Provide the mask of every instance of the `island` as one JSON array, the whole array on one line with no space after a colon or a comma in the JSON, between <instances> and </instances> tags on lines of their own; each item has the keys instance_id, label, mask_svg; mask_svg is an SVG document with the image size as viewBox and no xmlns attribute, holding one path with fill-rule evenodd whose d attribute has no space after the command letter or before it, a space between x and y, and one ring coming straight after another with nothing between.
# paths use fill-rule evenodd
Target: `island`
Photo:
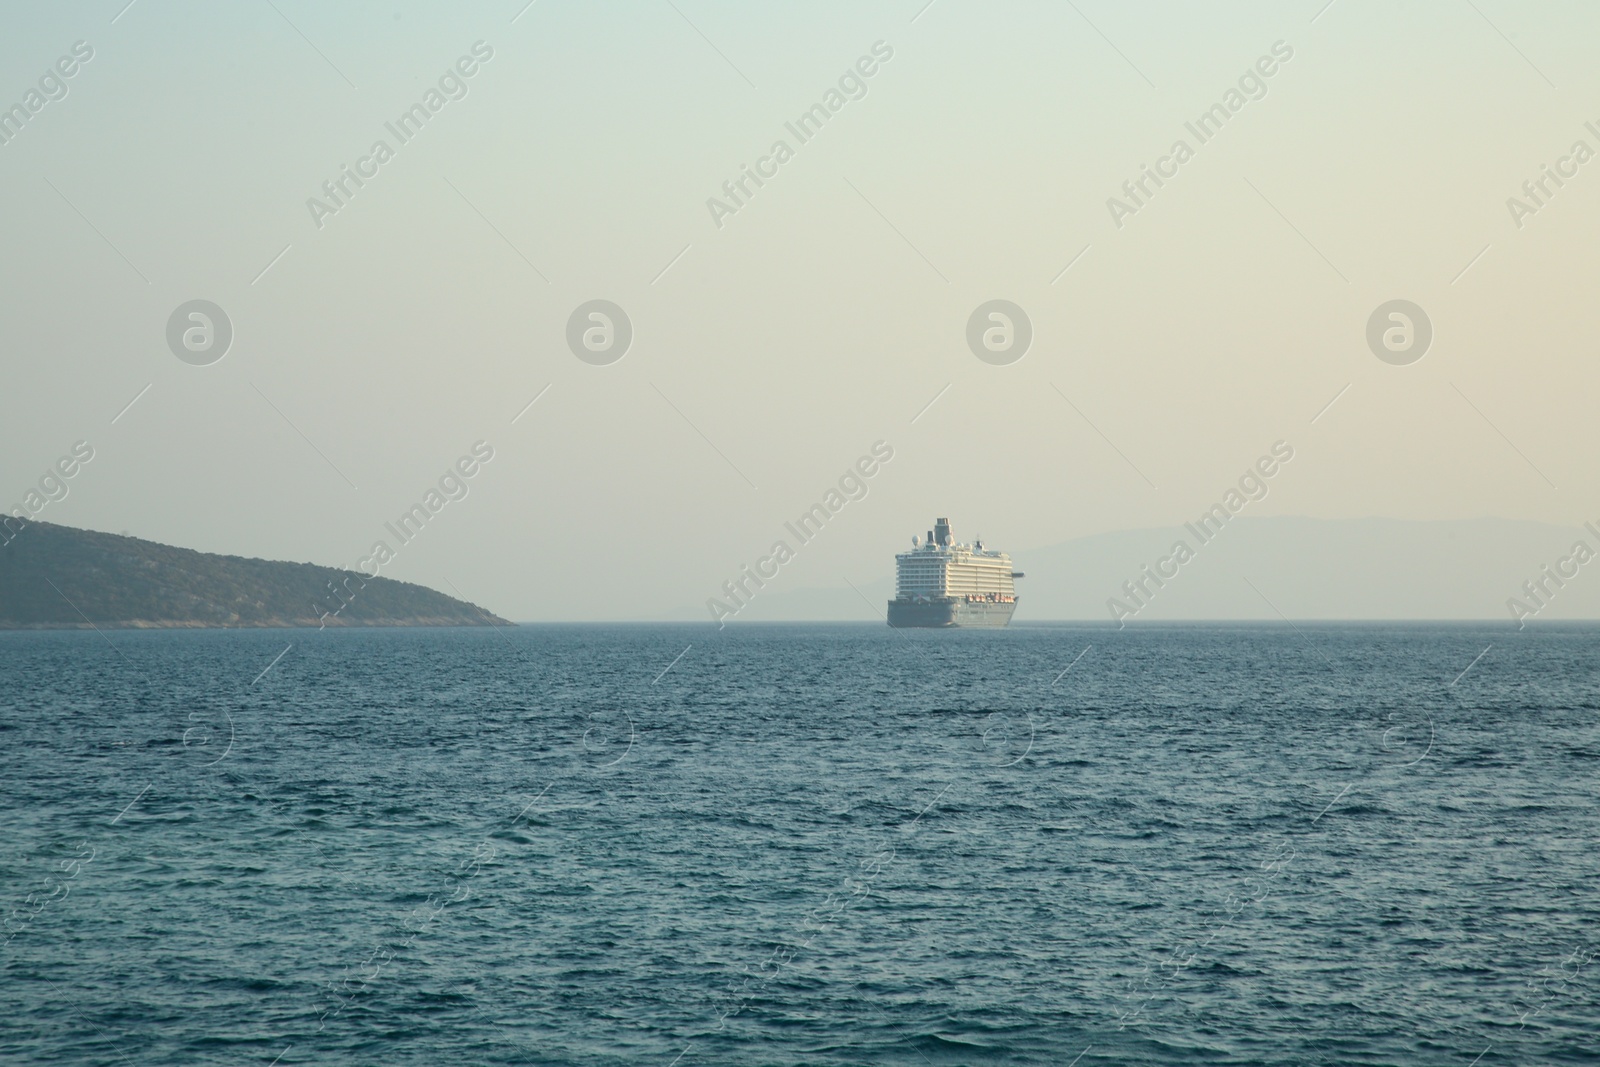
<instances>
[{"instance_id":1,"label":"island","mask_svg":"<svg viewBox=\"0 0 1600 1067\"><path fill-rule=\"evenodd\" d=\"M165 628L509 626L513 624L475 605L416 584L325 566L205 553L127 536L90 531L33 520L24 525L13 520L0 535L0 629Z\"/></svg>"}]
</instances>

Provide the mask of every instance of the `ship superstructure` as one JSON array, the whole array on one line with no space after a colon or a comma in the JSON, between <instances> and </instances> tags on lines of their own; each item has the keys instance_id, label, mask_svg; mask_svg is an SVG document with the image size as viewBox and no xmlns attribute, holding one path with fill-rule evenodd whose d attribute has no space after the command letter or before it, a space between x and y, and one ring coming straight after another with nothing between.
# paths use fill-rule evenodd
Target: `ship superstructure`
<instances>
[{"instance_id":1,"label":"ship superstructure","mask_svg":"<svg viewBox=\"0 0 1600 1067\"><path fill-rule=\"evenodd\" d=\"M913 538L913 550L897 554L896 597L888 603L888 622L891 627L1004 627L1009 623L1017 602L1013 580L1024 576L1013 570L1009 554L986 549L981 540L968 544L954 541L948 518L939 518L925 539Z\"/></svg>"}]
</instances>

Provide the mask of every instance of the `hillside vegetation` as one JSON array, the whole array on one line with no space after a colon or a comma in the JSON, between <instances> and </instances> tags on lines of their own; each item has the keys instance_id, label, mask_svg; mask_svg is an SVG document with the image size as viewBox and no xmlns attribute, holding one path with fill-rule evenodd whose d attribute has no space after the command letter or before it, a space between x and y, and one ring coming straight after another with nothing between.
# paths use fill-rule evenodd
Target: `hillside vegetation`
<instances>
[{"instance_id":1,"label":"hillside vegetation","mask_svg":"<svg viewBox=\"0 0 1600 1067\"><path fill-rule=\"evenodd\" d=\"M0 628L157 627L451 626L511 625L480 607L415 584L305 563L279 562L198 552L131 537L100 533L34 521L14 532L0 550Z\"/></svg>"}]
</instances>

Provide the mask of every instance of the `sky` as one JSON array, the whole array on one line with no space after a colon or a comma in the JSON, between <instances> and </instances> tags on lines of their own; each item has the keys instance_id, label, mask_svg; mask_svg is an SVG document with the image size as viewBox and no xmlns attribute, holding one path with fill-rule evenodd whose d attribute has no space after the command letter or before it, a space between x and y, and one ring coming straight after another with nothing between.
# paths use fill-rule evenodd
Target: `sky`
<instances>
[{"instance_id":1,"label":"sky","mask_svg":"<svg viewBox=\"0 0 1600 1067\"><path fill-rule=\"evenodd\" d=\"M1350 0L1220 4L935 0L761 4L685 0L410 3L7 3L0 49L0 107L21 106L2 130L0 499L9 513L46 481L36 518L215 552L378 569L527 621L706 617L704 603L783 538L793 550L772 590L875 584L937 515L1013 555L1097 534L1178 525L1206 509L1279 442L1294 450L1250 515L1421 520L1498 519L1572 526L1600 518L1593 299L1600 212L1600 75L1591 58L1600 8L1568 2ZM801 545L785 530L879 449L816 538ZM419 504L431 517L405 542L389 528ZM49 473L83 441L94 454L66 479ZM419 103L427 121L403 139L390 127ZM828 118L802 139L791 127L816 104ZM1216 104L1226 122L1190 130Z\"/></svg>"}]
</instances>

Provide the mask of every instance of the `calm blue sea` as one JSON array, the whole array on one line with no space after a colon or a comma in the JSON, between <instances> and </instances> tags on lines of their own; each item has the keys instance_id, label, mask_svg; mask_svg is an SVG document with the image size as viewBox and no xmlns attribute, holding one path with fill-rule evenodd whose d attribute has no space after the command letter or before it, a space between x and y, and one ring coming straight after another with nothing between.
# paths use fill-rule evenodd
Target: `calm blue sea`
<instances>
[{"instance_id":1,"label":"calm blue sea","mask_svg":"<svg viewBox=\"0 0 1600 1067\"><path fill-rule=\"evenodd\" d=\"M997 632L894 632L880 625L545 626L478 630L0 633L0 1061L9 1064L678 1064L1407 1064L1596 1064L1600 1048L1600 628L1306 625L1297 626L1019 627Z\"/></svg>"}]
</instances>

